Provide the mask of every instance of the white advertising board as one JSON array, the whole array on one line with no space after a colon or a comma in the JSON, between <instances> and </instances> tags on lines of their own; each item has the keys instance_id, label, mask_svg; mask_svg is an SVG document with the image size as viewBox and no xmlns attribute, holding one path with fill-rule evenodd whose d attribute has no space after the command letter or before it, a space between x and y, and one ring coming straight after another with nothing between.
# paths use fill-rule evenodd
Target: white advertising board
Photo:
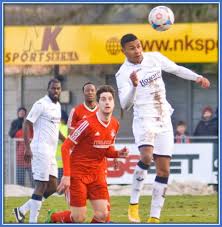
<instances>
[{"instance_id":1,"label":"white advertising board","mask_svg":"<svg viewBox=\"0 0 222 227\"><path fill-rule=\"evenodd\" d=\"M170 171L169 184L173 181L181 182L192 181L198 181L202 183L217 183L217 173L213 171L213 144L209 143L199 143L195 144L175 144L172 158L171 162ZM139 152L135 144L116 144L116 148L119 149L125 146L129 148L129 156L125 159L118 159L119 163L119 168L115 171L113 167L112 159L109 159L108 164L108 178L107 180L108 184L131 184L133 172L136 165L139 160ZM153 162L149 170L148 178L146 179L146 183L153 183L156 176L154 163Z\"/></svg>"}]
</instances>

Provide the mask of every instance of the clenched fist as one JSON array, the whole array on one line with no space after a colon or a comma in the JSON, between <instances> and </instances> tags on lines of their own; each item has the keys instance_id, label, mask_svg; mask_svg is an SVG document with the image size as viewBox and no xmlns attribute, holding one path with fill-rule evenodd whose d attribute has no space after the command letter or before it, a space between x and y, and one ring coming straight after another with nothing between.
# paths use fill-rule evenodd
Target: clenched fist
<instances>
[{"instance_id":1,"label":"clenched fist","mask_svg":"<svg viewBox=\"0 0 222 227\"><path fill-rule=\"evenodd\" d=\"M209 88L210 87L210 83L208 79L204 77L199 77L196 79L196 83L198 84L203 88Z\"/></svg>"}]
</instances>

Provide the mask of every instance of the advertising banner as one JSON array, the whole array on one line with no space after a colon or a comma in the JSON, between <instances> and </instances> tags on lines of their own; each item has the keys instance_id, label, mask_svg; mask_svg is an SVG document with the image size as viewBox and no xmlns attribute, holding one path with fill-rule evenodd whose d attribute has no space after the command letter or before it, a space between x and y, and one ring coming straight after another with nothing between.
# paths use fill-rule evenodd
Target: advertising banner
<instances>
[{"instance_id":1,"label":"advertising banner","mask_svg":"<svg viewBox=\"0 0 222 227\"><path fill-rule=\"evenodd\" d=\"M175 144L172 158L170 168L170 172L169 183L175 181L183 183L192 181L210 184L217 184L217 172L212 164L213 162L213 144L209 143L200 143L196 144ZM115 171L112 164L112 159L109 159L108 166L108 184L131 184L132 180L133 172L136 165L139 160L139 152L135 144L116 144L116 148L119 149L124 146L128 147L130 151L129 156L125 159L119 159L119 168ZM155 170L154 163L153 162L148 172L148 178L146 179L146 183L153 183L156 175Z\"/></svg>"},{"instance_id":2,"label":"advertising banner","mask_svg":"<svg viewBox=\"0 0 222 227\"><path fill-rule=\"evenodd\" d=\"M121 50L120 40L123 35L133 32L140 39L144 51L158 51L165 55L172 60L178 63L210 63L218 61L218 27L217 23L185 23L181 24L175 24L168 31L160 32L156 31L148 24L131 24L109 25L102 25L60 26L4 26L4 62L8 65L25 65L29 64L34 65L75 64L121 64L124 60L124 56Z\"/></svg>"}]
</instances>

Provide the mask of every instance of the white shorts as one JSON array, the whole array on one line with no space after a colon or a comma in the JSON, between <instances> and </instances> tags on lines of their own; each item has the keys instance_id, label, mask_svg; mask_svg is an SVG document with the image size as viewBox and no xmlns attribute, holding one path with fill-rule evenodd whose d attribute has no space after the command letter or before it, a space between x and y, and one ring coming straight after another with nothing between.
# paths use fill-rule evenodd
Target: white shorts
<instances>
[{"instance_id":1,"label":"white shorts","mask_svg":"<svg viewBox=\"0 0 222 227\"><path fill-rule=\"evenodd\" d=\"M55 152L50 152L46 151L36 152L35 151L31 153L33 153L32 164L32 171L34 180L45 181L49 181L49 176L55 176L57 179L58 177L58 171L57 162L55 156Z\"/></svg>"},{"instance_id":2,"label":"white shorts","mask_svg":"<svg viewBox=\"0 0 222 227\"><path fill-rule=\"evenodd\" d=\"M133 132L135 140L136 145L139 147L143 145L151 145L155 148L154 149L153 153L159 155L172 156L172 152L174 144L174 137L172 125L170 117L165 123L158 121L157 121L153 118L134 118L133 121Z\"/></svg>"}]
</instances>

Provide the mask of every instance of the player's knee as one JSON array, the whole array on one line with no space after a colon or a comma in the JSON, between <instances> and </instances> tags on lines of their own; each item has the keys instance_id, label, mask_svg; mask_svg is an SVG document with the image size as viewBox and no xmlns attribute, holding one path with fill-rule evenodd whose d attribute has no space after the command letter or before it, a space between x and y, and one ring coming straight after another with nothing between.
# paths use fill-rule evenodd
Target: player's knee
<instances>
[{"instance_id":1,"label":"player's knee","mask_svg":"<svg viewBox=\"0 0 222 227\"><path fill-rule=\"evenodd\" d=\"M36 182L34 192L34 194L42 195L42 197L47 188L47 182L37 181Z\"/></svg>"},{"instance_id":2,"label":"player's knee","mask_svg":"<svg viewBox=\"0 0 222 227\"><path fill-rule=\"evenodd\" d=\"M96 217L94 218L100 222L106 222L107 218L109 214L108 210L106 209L102 211L95 211L94 217Z\"/></svg>"},{"instance_id":3,"label":"player's knee","mask_svg":"<svg viewBox=\"0 0 222 227\"><path fill-rule=\"evenodd\" d=\"M152 161L153 157L153 147L149 146L141 146L140 148L139 146L140 156L140 160L146 165L150 165Z\"/></svg>"},{"instance_id":4,"label":"player's knee","mask_svg":"<svg viewBox=\"0 0 222 227\"><path fill-rule=\"evenodd\" d=\"M141 161L146 165L150 165L152 161L153 155L152 157L152 153L147 153L142 155L141 156Z\"/></svg>"},{"instance_id":5,"label":"player's knee","mask_svg":"<svg viewBox=\"0 0 222 227\"><path fill-rule=\"evenodd\" d=\"M86 217L86 214L84 213L72 213L72 216L73 222L77 223L81 223L85 221Z\"/></svg>"},{"instance_id":6,"label":"player's knee","mask_svg":"<svg viewBox=\"0 0 222 227\"><path fill-rule=\"evenodd\" d=\"M44 192L43 197L46 199L56 192L56 190L54 190L48 191L48 190Z\"/></svg>"}]
</instances>

